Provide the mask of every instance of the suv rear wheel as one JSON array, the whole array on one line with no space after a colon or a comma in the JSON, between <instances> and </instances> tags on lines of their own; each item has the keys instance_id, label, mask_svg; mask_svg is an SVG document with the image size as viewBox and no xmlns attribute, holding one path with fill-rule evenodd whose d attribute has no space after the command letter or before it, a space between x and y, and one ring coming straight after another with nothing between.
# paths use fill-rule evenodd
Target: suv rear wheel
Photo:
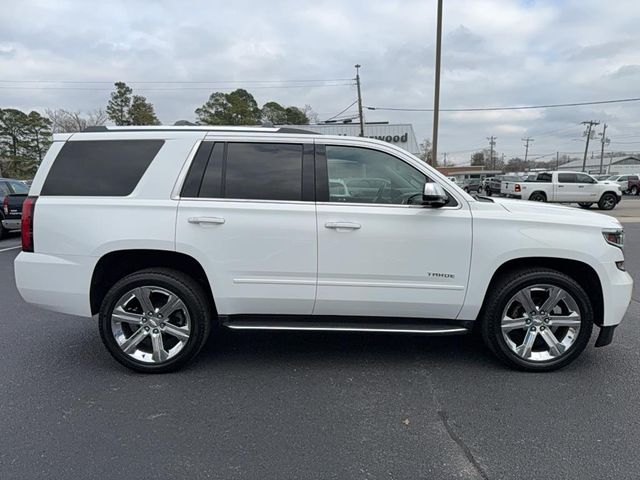
<instances>
[{"instance_id":1,"label":"suv rear wheel","mask_svg":"<svg viewBox=\"0 0 640 480\"><path fill-rule=\"evenodd\" d=\"M570 277L558 271L548 269L517 270L504 277L492 288L484 310L481 327L484 341L497 357L508 365L518 369L532 371L548 371L560 368L568 364L581 354L588 343L593 327L593 309L588 297L580 285Z\"/></svg>"},{"instance_id":2,"label":"suv rear wheel","mask_svg":"<svg viewBox=\"0 0 640 480\"><path fill-rule=\"evenodd\" d=\"M99 323L101 338L107 349L118 362L133 370L146 373L161 373L176 370L195 357L203 346L209 334L211 323L211 305L200 285L189 276L179 271L158 268L142 270L129 275L120 280L109 290L102 303L99 316Z\"/></svg>"}]
</instances>

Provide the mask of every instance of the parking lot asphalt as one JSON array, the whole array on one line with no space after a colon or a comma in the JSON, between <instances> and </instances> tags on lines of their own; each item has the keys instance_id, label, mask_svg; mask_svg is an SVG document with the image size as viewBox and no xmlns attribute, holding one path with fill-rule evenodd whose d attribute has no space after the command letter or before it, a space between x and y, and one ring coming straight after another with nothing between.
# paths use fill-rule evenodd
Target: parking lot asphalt
<instances>
[{"instance_id":1,"label":"parking lot asphalt","mask_svg":"<svg viewBox=\"0 0 640 480\"><path fill-rule=\"evenodd\" d=\"M611 347L596 349L591 345L577 361L561 371L545 374L521 373L504 368L472 337L429 337L365 334L315 333L223 332L211 338L196 363L177 373L150 377L130 372L112 360L100 342L96 321L41 311L23 302L15 288L12 263L19 250L3 250L19 244L19 236L0 241L0 478L163 478L264 479L273 478L348 479L439 479L614 479L637 478L640 467L640 358L638 321L640 296L637 292ZM640 278L640 223L625 224L627 266L637 283Z\"/></svg>"}]
</instances>

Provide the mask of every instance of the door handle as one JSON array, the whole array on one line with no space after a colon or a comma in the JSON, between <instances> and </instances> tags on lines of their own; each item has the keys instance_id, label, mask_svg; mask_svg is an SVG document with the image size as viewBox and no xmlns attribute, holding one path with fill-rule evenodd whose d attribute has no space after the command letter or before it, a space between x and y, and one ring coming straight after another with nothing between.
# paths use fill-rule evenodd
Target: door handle
<instances>
[{"instance_id":1,"label":"door handle","mask_svg":"<svg viewBox=\"0 0 640 480\"><path fill-rule=\"evenodd\" d=\"M325 228L333 229L338 230L356 230L361 228L361 225L359 223L351 222L325 222Z\"/></svg>"},{"instance_id":2,"label":"door handle","mask_svg":"<svg viewBox=\"0 0 640 480\"><path fill-rule=\"evenodd\" d=\"M583 187L585 186L582 185L578 186L578 188L585 188Z\"/></svg>"},{"instance_id":3,"label":"door handle","mask_svg":"<svg viewBox=\"0 0 640 480\"><path fill-rule=\"evenodd\" d=\"M189 217L188 222L192 224L223 224L225 223L225 219L220 217Z\"/></svg>"},{"instance_id":4,"label":"door handle","mask_svg":"<svg viewBox=\"0 0 640 480\"><path fill-rule=\"evenodd\" d=\"M558 185L558 188L564 188L564 185Z\"/></svg>"}]
</instances>

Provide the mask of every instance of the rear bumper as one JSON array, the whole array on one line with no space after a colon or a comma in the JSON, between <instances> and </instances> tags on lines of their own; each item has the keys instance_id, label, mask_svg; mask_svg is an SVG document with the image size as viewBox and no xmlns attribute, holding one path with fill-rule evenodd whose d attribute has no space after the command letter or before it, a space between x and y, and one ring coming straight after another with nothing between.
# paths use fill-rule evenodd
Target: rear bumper
<instances>
[{"instance_id":1,"label":"rear bumper","mask_svg":"<svg viewBox=\"0 0 640 480\"><path fill-rule=\"evenodd\" d=\"M21 220L22 219L19 218L15 219L6 219L2 220L2 225L5 229L10 230L19 230L21 227Z\"/></svg>"},{"instance_id":2,"label":"rear bumper","mask_svg":"<svg viewBox=\"0 0 640 480\"><path fill-rule=\"evenodd\" d=\"M18 255L14 263L16 286L23 299L27 302L45 309L67 314L91 317L90 298L90 291L91 277L96 259L92 257L61 255L56 256L44 254L23 252Z\"/></svg>"}]
</instances>

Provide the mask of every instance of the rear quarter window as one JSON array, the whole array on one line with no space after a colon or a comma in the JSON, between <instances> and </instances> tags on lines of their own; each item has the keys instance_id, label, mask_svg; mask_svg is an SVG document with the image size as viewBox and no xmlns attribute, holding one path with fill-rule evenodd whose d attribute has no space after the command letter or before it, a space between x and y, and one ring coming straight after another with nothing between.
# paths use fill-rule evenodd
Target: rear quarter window
<instances>
[{"instance_id":1,"label":"rear quarter window","mask_svg":"<svg viewBox=\"0 0 640 480\"><path fill-rule=\"evenodd\" d=\"M63 146L49 172L42 188L41 195L63 196L126 196L131 194L164 143L164 140L101 140L99 141L70 141Z\"/></svg>"}]
</instances>

